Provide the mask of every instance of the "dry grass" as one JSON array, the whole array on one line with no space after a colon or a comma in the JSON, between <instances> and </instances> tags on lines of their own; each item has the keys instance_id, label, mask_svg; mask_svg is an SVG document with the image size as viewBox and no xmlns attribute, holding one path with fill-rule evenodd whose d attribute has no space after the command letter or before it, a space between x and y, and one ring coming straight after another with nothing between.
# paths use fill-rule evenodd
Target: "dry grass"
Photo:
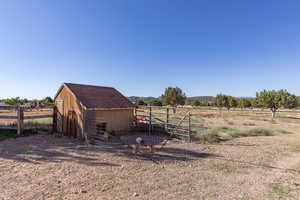
<instances>
[{"instance_id":1,"label":"dry grass","mask_svg":"<svg viewBox=\"0 0 300 200\"><path fill-rule=\"evenodd\" d=\"M281 198L279 199L285 198L289 198L289 189L282 186L281 184L277 183L272 183L274 184L270 184L269 186L271 198Z\"/></svg>"},{"instance_id":2,"label":"dry grass","mask_svg":"<svg viewBox=\"0 0 300 200\"><path fill-rule=\"evenodd\" d=\"M290 145L290 151L295 152L300 152L300 144L294 144Z\"/></svg>"}]
</instances>

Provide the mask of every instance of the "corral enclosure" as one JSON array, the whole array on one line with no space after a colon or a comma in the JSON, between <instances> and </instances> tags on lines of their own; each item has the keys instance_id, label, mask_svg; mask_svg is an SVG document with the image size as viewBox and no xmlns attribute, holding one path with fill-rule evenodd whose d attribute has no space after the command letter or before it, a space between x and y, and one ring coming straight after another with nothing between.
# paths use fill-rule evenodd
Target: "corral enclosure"
<instances>
[{"instance_id":1,"label":"corral enclosure","mask_svg":"<svg viewBox=\"0 0 300 200\"><path fill-rule=\"evenodd\" d=\"M300 110L280 110L277 115L277 117L273 119L270 111L266 109L234 109L230 110L206 107L194 108L176 108L150 107L141 107L136 110L137 119L147 124L146 130L148 128L149 123L154 127L160 127L168 129L170 133L176 135L189 139L189 137L193 138L215 128L221 128L225 129L228 128L240 131L246 131L252 129L264 129L273 132L282 132L287 131L293 127L293 125L298 126L300 123Z\"/></svg>"},{"instance_id":2,"label":"corral enclosure","mask_svg":"<svg viewBox=\"0 0 300 200\"><path fill-rule=\"evenodd\" d=\"M237 109L228 111L229 110L220 110L216 108L176 108L176 110L172 108L156 107L139 107L135 112L137 121L145 125L142 130L153 135L158 130L167 130L171 133L185 139L204 133L208 130L220 127L226 127L235 129L241 131L257 128L267 129L272 132L284 132L296 127L300 124L300 110L281 110L275 119L271 119L271 112L267 110L252 110L248 109L241 110ZM53 108L43 109L28 109L24 108L24 129L31 129L35 128L48 129L48 130L52 129L53 117ZM0 106L0 128L17 129L17 123L18 119L17 112L17 107L1 108ZM149 124L151 121L151 134L149 131Z\"/></svg>"}]
</instances>

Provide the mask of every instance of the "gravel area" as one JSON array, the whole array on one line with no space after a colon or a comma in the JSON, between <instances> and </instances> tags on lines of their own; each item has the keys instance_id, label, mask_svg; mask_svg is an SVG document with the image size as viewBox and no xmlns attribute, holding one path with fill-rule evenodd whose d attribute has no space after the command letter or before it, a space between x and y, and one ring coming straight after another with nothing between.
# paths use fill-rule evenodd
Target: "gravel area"
<instances>
[{"instance_id":1,"label":"gravel area","mask_svg":"<svg viewBox=\"0 0 300 200\"><path fill-rule=\"evenodd\" d=\"M168 142L163 148L159 148L155 154L150 154L146 150L137 155L132 154L130 149L125 145L103 143L88 147L79 141L68 138L59 138L49 135L39 135L14 139L10 139L0 142L0 199L29 199L139 199L228 199L300 199L300 169L292 167L300 165L300 152L289 152L291 145L300 144L300 135L295 133L290 135L283 134L267 137L255 137L241 138L218 144L210 145L206 144L186 143L176 140Z\"/></svg>"}]
</instances>

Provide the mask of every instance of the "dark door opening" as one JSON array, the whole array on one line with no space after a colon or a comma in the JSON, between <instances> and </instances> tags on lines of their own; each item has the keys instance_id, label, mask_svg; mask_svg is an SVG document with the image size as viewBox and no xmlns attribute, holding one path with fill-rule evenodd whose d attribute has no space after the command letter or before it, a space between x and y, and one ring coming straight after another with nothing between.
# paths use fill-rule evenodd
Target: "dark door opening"
<instances>
[{"instance_id":1,"label":"dark door opening","mask_svg":"<svg viewBox=\"0 0 300 200\"><path fill-rule=\"evenodd\" d=\"M77 119L75 111L70 111L68 112L67 123L67 135L70 136L77 137Z\"/></svg>"},{"instance_id":2,"label":"dark door opening","mask_svg":"<svg viewBox=\"0 0 300 200\"><path fill-rule=\"evenodd\" d=\"M107 123L103 122L99 123L97 123L96 126L96 133L97 135L104 136L104 135L106 131Z\"/></svg>"}]
</instances>

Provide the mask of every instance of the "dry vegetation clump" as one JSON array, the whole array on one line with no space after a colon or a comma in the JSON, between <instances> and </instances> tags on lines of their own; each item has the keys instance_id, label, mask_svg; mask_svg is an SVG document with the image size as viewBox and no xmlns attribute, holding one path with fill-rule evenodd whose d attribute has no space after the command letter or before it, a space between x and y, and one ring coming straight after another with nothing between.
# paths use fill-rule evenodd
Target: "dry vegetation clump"
<instances>
[{"instance_id":1,"label":"dry vegetation clump","mask_svg":"<svg viewBox=\"0 0 300 200\"><path fill-rule=\"evenodd\" d=\"M257 124L250 122L244 122L243 125L246 126L255 126Z\"/></svg>"},{"instance_id":2,"label":"dry vegetation clump","mask_svg":"<svg viewBox=\"0 0 300 200\"><path fill-rule=\"evenodd\" d=\"M273 198L280 198L280 199L284 198L288 198L289 196L289 189L285 187L284 188L281 184L277 183L274 183L269 185L269 189L270 197Z\"/></svg>"},{"instance_id":3,"label":"dry vegetation clump","mask_svg":"<svg viewBox=\"0 0 300 200\"><path fill-rule=\"evenodd\" d=\"M242 137L261 136L270 136L272 132L267 129L263 128L255 128L247 130L242 131L237 129L222 126L220 127L216 127L202 132L198 132L195 137L195 139L201 141L199 142L208 143L213 143L230 140L236 138Z\"/></svg>"},{"instance_id":4,"label":"dry vegetation clump","mask_svg":"<svg viewBox=\"0 0 300 200\"><path fill-rule=\"evenodd\" d=\"M294 145L290 145L290 151L293 152L300 152L300 144L292 144ZM300 166L299 165L299 167L300 167Z\"/></svg>"}]
</instances>

